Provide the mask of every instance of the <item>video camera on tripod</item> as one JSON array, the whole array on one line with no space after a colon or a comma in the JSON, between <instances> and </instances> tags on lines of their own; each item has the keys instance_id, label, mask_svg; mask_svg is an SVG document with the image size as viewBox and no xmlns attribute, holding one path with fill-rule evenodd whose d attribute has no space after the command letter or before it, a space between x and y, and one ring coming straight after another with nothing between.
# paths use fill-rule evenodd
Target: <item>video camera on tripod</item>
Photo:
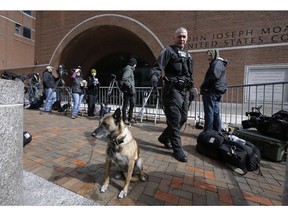
<instances>
[{"instance_id":1,"label":"video camera on tripod","mask_svg":"<svg viewBox=\"0 0 288 216\"><path fill-rule=\"evenodd\" d=\"M252 111L250 112L246 112L246 116L250 117L254 116L252 117L258 117L262 115L262 112L261 114L260 110L262 107L262 105L261 105L257 107L252 107Z\"/></svg>"},{"instance_id":2,"label":"video camera on tripod","mask_svg":"<svg viewBox=\"0 0 288 216\"><path fill-rule=\"evenodd\" d=\"M59 87L64 87L65 85L65 81L63 80L63 76L64 76L68 75L68 71L65 68L65 66L60 64L56 70L58 77L56 82L56 86Z\"/></svg>"},{"instance_id":3,"label":"video camera on tripod","mask_svg":"<svg viewBox=\"0 0 288 216\"><path fill-rule=\"evenodd\" d=\"M263 107L261 106L257 106L259 107L252 107L252 112L246 112L246 116L249 116L249 119L247 120L242 121L242 125L243 129L254 128L256 128L259 133L263 135L286 141L288 140L288 111L287 109L281 110L275 113L271 116L267 116L262 114L259 110Z\"/></svg>"},{"instance_id":4,"label":"video camera on tripod","mask_svg":"<svg viewBox=\"0 0 288 216\"><path fill-rule=\"evenodd\" d=\"M260 117L264 115L260 112L260 110L262 107L262 105L261 105L257 107L252 107L252 111L250 112L246 112L246 116L250 118L248 120L244 120L242 121L242 125L244 129L253 127L256 128L260 120Z\"/></svg>"},{"instance_id":5,"label":"video camera on tripod","mask_svg":"<svg viewBox=\"0 0 288 216\"><path fill-rule=\"evenodd\" d=\"M68 75L68 71L66 70L64 65L59 65L57 69L56 70L58 77L61 78L64 76Z\"/></svg>"}]
</instances>

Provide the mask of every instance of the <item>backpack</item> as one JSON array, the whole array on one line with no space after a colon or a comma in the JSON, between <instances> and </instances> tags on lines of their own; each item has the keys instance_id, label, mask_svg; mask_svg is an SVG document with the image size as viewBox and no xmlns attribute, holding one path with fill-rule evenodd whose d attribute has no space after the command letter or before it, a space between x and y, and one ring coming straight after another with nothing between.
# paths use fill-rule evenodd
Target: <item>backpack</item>
<instances>
[{"instance_id":1,"label":"backpack","mask_svg":"<svg viewBox=\"0 0 288 216\"><path fill-rule=\"evenodd\" d=\"M123 75L125 71L125 68L127 67L125 67L120 70L119 71L117 77L118 87L121 92L126 93L133 94L132 89L133 88L131 88L127 85L125 81L122 80Z\"/></svg>"},{"instance_id":2,"label":"backpack","mask_svg":"<svg viewBox=\"0 0 288 216\"><path fill-rule=\"evenodd\" d=\"M201 132L197 138L196 151L203 155L222 162L233 165L241 169L245 175L249 171L254 171L259 170L259 174L261 174L260 167L261 154L258 148L251 143L245 140L245 144L230 139L222 134L215 131L209 131L205 131Z\"/></svg>"},{"instance_id":3,"label":"backpack","mask_svg":"<svg viewBox=\"0 0 288 216\"><path fill-rule=\"evenodd\" d=\"M119 80L118 83L119 90L123 92L127 92L128 88L126 84L123 80Z\"/></svg>"}]
</instances>

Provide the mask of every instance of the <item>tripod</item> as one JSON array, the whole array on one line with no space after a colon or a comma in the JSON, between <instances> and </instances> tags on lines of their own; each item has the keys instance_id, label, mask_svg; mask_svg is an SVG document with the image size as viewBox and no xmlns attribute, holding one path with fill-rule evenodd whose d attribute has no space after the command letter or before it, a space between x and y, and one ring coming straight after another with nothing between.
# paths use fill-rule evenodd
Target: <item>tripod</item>
<instances>
[{"instance_id":1,"label":"tripod","mask_svg":"<svg viewBox=\"0 0 288 216\"><path fill-rule=\"evenodd\" d=\"M112 92L114 88L115 85L118 90L120 97L118 98L119 100L119 106L120 108L123 104L122 105L123 101L123 94L119 87L118 81L116 79L116 75L112 74L111 73L112 78L111 82L110 82L107 95L106 102L105 102L106 104L110 102L110 98L112 94Z\"/></svg>"},{"instance_id":2,"label":"tripod","mask_svg":"<svg viewBox=\"0 0 288 216\"><path fill-rule=\"evenodd\" d=\"M157 115L158 111L159 101L159 94L158 90L156 86L155 86L151 87L151 88L149 92L144 92L143 104L140 111L137 116L137 120L140 116L140 122L142 123L143 118L144 114L144 109L154 89L156 90L157 99L156 102L156 110L154 114L155 115L154 118L154 124L156 124Z\"/></svg>"}]
</instances>

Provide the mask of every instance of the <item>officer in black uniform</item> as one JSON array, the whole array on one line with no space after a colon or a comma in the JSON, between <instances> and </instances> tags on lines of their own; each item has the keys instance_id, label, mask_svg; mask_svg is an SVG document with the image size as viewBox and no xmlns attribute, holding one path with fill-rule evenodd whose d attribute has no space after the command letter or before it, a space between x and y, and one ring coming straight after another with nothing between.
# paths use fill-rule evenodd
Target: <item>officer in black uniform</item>
<instances>
[{"instance_id":1,"label":"officer in black uniform","mask_svg":"<svg viewBox=\"0 0 288 216\"><path fill-rule=\"evenodd\" d=\"M163 70L164 71L163 78L164 85L162 91L162 97L163 107L166 118L167 127L159 137L158 141L164 144L167 149L173 149L174 157L179 161L186 162L187 158L183 151L180 134L180 130L181 128L187 120L188 110L188 98L191 102L195 97L194 86L192 76L192 59L189 53L184 48L187 41L188 33L185 28L181 27L175 31L174 39L176 44L169 46L162 51L151 71L151 82L153 87L157 86Z\"/></svg>"}]
</instances>

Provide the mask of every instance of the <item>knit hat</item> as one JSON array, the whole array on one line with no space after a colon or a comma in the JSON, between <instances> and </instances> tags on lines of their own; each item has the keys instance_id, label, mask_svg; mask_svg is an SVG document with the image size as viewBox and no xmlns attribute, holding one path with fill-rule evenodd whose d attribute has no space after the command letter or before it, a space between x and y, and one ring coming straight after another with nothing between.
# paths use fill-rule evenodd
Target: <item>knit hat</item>
<instances>
[{"instance_id":1,"label":"knit hat","mask_svg":"<svg viewBox=\"0 0 288 216\"><path fill-rule=\"evenodd\" d=\"M219 51L216 49L209 49L208 52L211 53L212 58L212 62L213 61L220 57L219 55Z\"/></svg>"},{"instance_id":2,"label":"knit hat","mask_svg":"<svg viewBox=\"0 0 288 216\"><path fill-rule=\"evenodd\" d=\"M131 58L129 61L128 65L132 66L137 65L137 60L135 58Z\"/></svg>"},{"instance_id":3,"label":"knit hat","mask_svg":"<svg viewBox=\"0 0 288 216\"><path fill-rule=\"evenodd\" d=\"M91 72L92 73L97 73L96 69L92 69Z\"/></svg>"}]
</instances>

